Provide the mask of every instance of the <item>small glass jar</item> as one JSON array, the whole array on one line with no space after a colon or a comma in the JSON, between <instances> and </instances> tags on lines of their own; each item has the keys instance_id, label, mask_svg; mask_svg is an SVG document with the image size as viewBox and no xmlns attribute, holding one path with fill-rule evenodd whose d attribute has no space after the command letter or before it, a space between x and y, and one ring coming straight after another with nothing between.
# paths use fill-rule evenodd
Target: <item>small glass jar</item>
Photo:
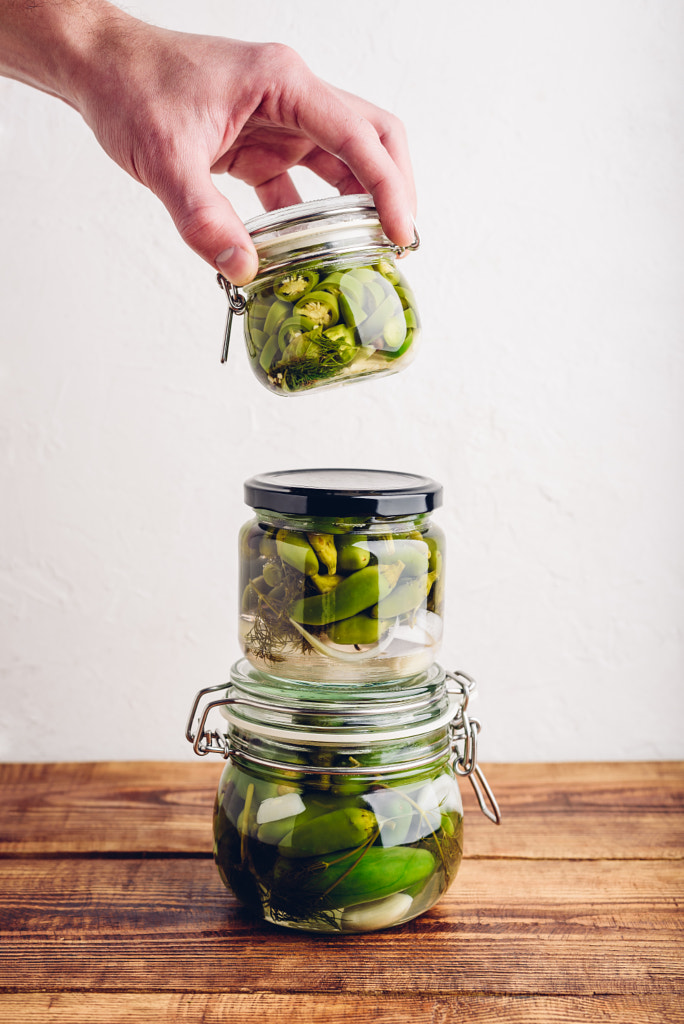
<instances>
[{"instance_id":1,"label":"small glass jar","mask_svg":"<svg viewBox=\"0 0 684 1024\"><path fill-rule=\"evenodd\" d=\"M257 278L243 289L244 297L219 275L219 283L226 290L232 310L245 315L244 328L247 351L253 371L261 383L277 395L292 395L306 390L351 382L373 375L386 375L404 368L414 357L421 328L415 299L395 260L406 251L392 244L383 233L371 196L353 195L300 204L254 218L246 223L260 258Z\"/></svg>"},{"instance_id":2,"label":"small glass jar","mask_svg":"<svg viewBox=\"0 0 684 1024\"><path fill-rule=\"evenodd\" d=\"M290 693L278 699L244 660L232 668L230 684L199 691L185 733L200 755L219 750L229 759L220 780L214 811L214 857L223 882L243 904L265 920L295 929L332 933L356 933L387 928L410 920L432 907L452 882L460 864L463 847L463 809L456 775L471 775L476 766L473 743L480 725L467 717L466 708L475 683L466 676L437 669L401 695L387 691L360 702L350 687L344 701L326 698L323 686L312 700ZM492 811L486 805L478 784L474 782L481 808L493 822L500 821L498 807L478 768ZM224 730L208 732L207 715L218 707L225 720ZM217 691L221 694L207 703L197 723L195 717L203 699Z\"/></svg>"},{"instance_id":3,"label":"small glass jar","mask_svg":"<svg viewBox=\"0 0 684 1024\"><path fill-rule=\"evenodd\" d=\"M368 682L407 678L426 669L435 659L440 648L443 621L445 542L442 530L431 521L432 510L441 504L442 487L433 480L412 474L360 469L317 469L266 473L245 482L245 500L256 514L240 531L239 635L242 652L256 668L282 679Z\"/></svg>"}]
</instances>

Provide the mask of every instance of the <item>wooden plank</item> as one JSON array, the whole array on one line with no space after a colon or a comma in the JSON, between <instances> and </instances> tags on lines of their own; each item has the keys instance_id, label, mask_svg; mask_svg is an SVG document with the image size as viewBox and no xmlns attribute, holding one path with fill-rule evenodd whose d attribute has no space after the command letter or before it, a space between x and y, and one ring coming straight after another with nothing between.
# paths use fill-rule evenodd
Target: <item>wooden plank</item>
<instances>
[{"instance_id":1,"label":"wooden plank","mask_svg":"<svg viewBox=\"0 0 684 1024\"><path fill-rule=\"evenodd\" d=\"M480 995L411 997L369 994L360 1002L358 995L300 993L293 995L264 992L248 993L89 993L13 993L0 996L0 1018L13 1024L90 1024L100 1020L112 1024L236 1024L268 1024L273 1021L287 1020L289 1024L345 1024L354 1019L380 1024L489 1024L495 1021L505 1024L596 1024L601 1021L635 1024L683 1024L684 1005L678 996L605 996L578 997L515 996L489 997Z\"/></svg>"},{"instance_id":2,"label":"wooden plank","mask_svg":"<svg viewBox=\"0 0 684 1024\"><path fill-rule=\"evenodd\" d=\"M220 763L207 761L190 762L124 762L0 765L0 855L84 853L210 852L212 847L211 824L214 795L222 769Z\"/></svg>"},{"instance_id":3,"label":"wooden plank","mask_svg":"<svg viewBox=\"0 0 684 1024\"><path fill-rule=\"evenodd\" d=\"M401 928L362 936L316 937L255 923L221 887L212 862L201 860L36 860L6 860L0 864L0 988L6 990L90 990L227 991L412 993L567 994L672 994L683 989L681 894L683 870L677 861L465 861L454 886L431 912Z\"/></svg>"},{"instance_id":4,"label":"wooden plank","mask_svg":"<svg viewBox=\"0 0 684 1024\"><path fill-rule=\"evenodd\" d=\"M468 828L475 831L476 849L468 848L468 831L466 835L466 854L470 856L495 857L506 856L505 848L509 835L512 841L511 857L528 857L658 859L663 858L682 859L684 855L684 762L580 763L489 765L487 774L505 814L501 828L483 828L484 820L478 820L470 793L466 792L464 802L472 812L466 820Z\"/></svg>"},{"instance_id":5,"label":"wooden plank","mask_svg":"<svg viewBox=\"0 0 684 1024\"><path fill-rule=\"evenodd\" d=\"M222 768L218 760L158 763L151 762L0 765L0 856L66 853L198 853L211 851L211 818L215 788ZM487 774L503 810L504 822L498 829L481 816L467 780L462 785L466 810L466 853L467 857L560 858L681 859L684 855L684 762L638 762L630 763L486 765Z\"/></svg>"}]
</instances>

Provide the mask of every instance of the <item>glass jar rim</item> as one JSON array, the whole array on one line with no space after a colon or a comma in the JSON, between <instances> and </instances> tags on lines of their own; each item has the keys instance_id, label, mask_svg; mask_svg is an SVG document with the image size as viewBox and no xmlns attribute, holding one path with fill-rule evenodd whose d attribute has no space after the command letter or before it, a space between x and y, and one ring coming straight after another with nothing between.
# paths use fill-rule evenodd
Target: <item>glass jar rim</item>
<instances>
[{"instance_id":1,"label":"glass jar rim","mask_svg":"<svg viewBox=\"0 0 684 1024\"><path fill-rule=\"evenodd\" d=\"M239 729L261 739L268 739L296 745L324 744L339 747L357 747L363 744L381 744L423 737L447 728L458 714L463 704L463 695L447 689L445 671L436 665L434 673L425 673L425 685L422 690L408 695L404 690L394 694L386 690L372 700L356 702L351 695L347 701L338 696L323 697L319 689L313 696L282 695L279 691L270 693L266 687L266 678L242 660L233 665L224 703L219 710L230 727ZM263 678L265 686L262 693L258 682Z\"/></svg>"},{"instance_id":2,"label":"glass jar rim","mask_svg":"<svg viewBox=\"0 0 684 1024\"><path fill-rule=\"evenodd\" d=\"M372 196L366 193L349 195L335 196L317 200L303 202L258 215L246 221L245 226L249 232L257 248L285 235L305 235L312 222L319 224L323 221L345 223L353 216L366 223L380 223ZM392 243L385 237L386 245L391 247Z\"/></svg>"},{"instance_id":3,"label":"glass jar rim","mask_svg":"<svg viewBox=\"0 0 684 1024\"><path fill-rule=\"evenodd\" d=\"M362 515L402 516L431 512L442 504L443 490L441 484L429 477L403 472L357 468L315 468L271 472L255 475L244 483L244 501L252 508L286 514L331 517Z\"/></svg>"},{"instance_id":4,"label":"glass jar rim","mask_svg":"<svg viewBox=\"0 0 684 1024\"><path fill-rule=\"evenodd\" d=\"M247 221L245 226L250 233L259 257L259 268L256 278L244 289L250 293L267 283L272 277L312 263L318 266L336 265L340 261L346 265L349 261L376 262L385 257L392 258L402 256L407 249L418 248L418 237L410 247L397 246L385 235L371 195L355 194L305 202L260 215Z\"/></svg>"}]
</instances>

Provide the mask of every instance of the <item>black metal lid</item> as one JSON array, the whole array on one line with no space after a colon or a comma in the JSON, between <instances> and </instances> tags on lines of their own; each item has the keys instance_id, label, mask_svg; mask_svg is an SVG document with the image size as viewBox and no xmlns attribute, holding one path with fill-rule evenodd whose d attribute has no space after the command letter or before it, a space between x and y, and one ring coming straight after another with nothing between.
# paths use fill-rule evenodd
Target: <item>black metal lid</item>
<instances>
[{"instance_id":1,"label":"black metal lid","mask_svg":"<svg viewBox=\"0 0 684 1024\"><path fill-rule=\"evenodd\" d=\"M286 514L331 517L362 515L398 516L429 512L442 505L442 486L431 478L408 473L368 469L321 468L273 472L256 475L244 483L245 502L252 507Z\"/></svg>"}]
</instances>

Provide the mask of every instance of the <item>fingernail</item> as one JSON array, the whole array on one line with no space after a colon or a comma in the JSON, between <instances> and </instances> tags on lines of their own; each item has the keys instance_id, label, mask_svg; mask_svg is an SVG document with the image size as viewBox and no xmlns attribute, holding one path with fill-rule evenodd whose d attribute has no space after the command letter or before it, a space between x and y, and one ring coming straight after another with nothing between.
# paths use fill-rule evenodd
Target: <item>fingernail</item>
<instances>
[{"instance_id":1,"label":"fingernail","mask_svg":"<svg viewBox=\"0 0 684 1024\"><path fill-rule=\"evenodd\" d=\"M257 268L254 255L237 246L232 246L220 253L216 258L215 263L220 272L233 284L240 285L248 283L255 275Z\"/></svg>"}]
</instances>

